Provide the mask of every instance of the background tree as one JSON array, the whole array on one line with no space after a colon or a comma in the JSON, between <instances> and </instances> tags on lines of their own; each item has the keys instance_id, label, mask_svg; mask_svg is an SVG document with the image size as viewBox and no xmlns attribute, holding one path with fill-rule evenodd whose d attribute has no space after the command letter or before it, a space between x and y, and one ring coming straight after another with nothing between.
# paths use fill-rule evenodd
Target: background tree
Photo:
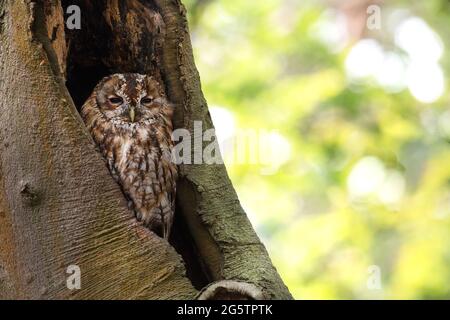
<instances>
[{"instance_id":1,"label":"background tree","mask_svg":"<svg viewBox=\"0 0 450 320\"><path fill-rule=\"evenodd\" d=\"M223 165L182 165L178 191L177 219L171 242L185 260L169 245L136 223L117 185L112 179L81 121L77 110L100 78L113 72L132 72L151 73L165 83L169 99L176 104L175 127L193 130L193 120L203 120L205 130L212 125L193 59L184 6L178 1L163 0L43 1L14 1L0 0L0 298L55 298L192 299L198 294L198 290L217 280L232 279L248 283L241 286L243 296L257 298L291 298L290 294L272 265L266 251L253 230L241 206ZM66 30L64 13L67 7L75 4L81 8L82 18L81 30ZM66 268L77 264L81 270L81 290L69 291L66 286ZM230 290L235 291L235 282Z\"/></svg>"}]
</instances>

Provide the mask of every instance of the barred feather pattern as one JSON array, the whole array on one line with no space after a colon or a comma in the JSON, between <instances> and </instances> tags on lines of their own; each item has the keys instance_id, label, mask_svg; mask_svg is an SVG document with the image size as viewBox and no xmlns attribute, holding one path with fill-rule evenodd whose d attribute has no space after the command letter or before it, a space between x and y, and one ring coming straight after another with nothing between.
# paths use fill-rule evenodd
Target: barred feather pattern
<instances>
[{"instance_id":1,"label":"barred feather pattern","mask_svg":"<svg viewBox=\"0 0 450 320\"><path fill-rule=\"evenodd\" d=\"M108 168L112 176L118 183L129 201L129 206L135 213L137 220L166 239L169 237L174 216L177 173L177 166L172 160L173 141L171 137L173 128L172 123L173 108L166 99L159 83L149 76L137 74L115 74L102 80L82 107L81 114L86 125L107 163Z\"/></svg>"}]
</instances>

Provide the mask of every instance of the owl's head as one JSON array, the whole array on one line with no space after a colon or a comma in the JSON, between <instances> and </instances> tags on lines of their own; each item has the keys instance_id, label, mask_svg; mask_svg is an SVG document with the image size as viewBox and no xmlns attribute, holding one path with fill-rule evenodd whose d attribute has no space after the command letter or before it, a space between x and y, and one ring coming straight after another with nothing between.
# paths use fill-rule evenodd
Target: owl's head
<instances>
[{"instance_id":1,"label":"owl's head","mask_svg":"<svg viewBox=\"0 0 450 320\"><path fill-rule=\"evenodd\" d=\"M116 74L106 77L101 81L96 89L96 101L100 112L109 120L121 125L127 124L138 123L151 119L161 112L161 109L167 107L167 101L158 82L150 76L132 73L127 74Z\"/></svg>"}]
</instances>

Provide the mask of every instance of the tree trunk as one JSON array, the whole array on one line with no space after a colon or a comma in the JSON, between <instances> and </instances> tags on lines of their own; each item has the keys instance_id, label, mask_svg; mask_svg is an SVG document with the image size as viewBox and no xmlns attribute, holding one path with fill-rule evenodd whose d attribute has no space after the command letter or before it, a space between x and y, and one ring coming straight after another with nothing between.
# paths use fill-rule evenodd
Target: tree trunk
<instances>
[{"instance_id":1,"label":"tree trunk","mask_svg":"<svg viewBox=\"0 0 450 320\"><path fill-rule=\"evenodd\" d=\"M127 207L124 196L111 176L78 114L79 108L95 85L102 77L115 72L135 72L152 74L165 84L168 97L176 106L174 128L185 128L193 132L193 121L203 121L203 131L213 126L201 91L198 73L194 64L184 6L177 0L98 0L60 1L0 0L0 298L49 299L169 299L219 298L234 297L237 291L244 298L287 299L291 297L243 211L223 165L180 165L175 225L170 245L139 224ZM65 29L66 8L77 4L81 9L81 30ZM70 290L67 285L68 266L79 266L81 273L81 290ZM219 295L209 294L216 290L218 280L225 290Z\"/></svg>"}]
</instances>

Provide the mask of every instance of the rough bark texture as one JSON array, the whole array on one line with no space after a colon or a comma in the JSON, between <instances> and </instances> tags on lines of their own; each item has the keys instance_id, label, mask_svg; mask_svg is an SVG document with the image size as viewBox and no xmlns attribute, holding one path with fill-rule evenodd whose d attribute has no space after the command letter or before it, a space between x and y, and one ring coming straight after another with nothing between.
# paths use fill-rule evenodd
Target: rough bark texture
<instances>
[{"instance_id":1,"label":"rough bark texture","mask_svg":"<svg viewBox=\"0 0 450 320\"><path fill-rule=\"evenodd\" d=\"M84 31L65 31L63 25L65 1L0 0L0 298L119 299L192 299L197 296L199 288L211 282L228 279L253 284L262 291L260 296L273 299L287 299L291 297L243 211L223 165L182 165L178 191L178 234L171 241L184 258L186 265L173 247L136 223L117 184L113 181L83 124L76 109L101 76L115 72L137 72L154 74L165 83L168 96L176 105L175 127L193 130L193 120L203 121L204 130L213 126L201 91L198 73L194 64L184 8L178 0L134 0L66 1L82 7ZM69 291L66 286L66 268L70 265L79 265L82 273L82 290Z\"/></svg>"}]
</instances>

